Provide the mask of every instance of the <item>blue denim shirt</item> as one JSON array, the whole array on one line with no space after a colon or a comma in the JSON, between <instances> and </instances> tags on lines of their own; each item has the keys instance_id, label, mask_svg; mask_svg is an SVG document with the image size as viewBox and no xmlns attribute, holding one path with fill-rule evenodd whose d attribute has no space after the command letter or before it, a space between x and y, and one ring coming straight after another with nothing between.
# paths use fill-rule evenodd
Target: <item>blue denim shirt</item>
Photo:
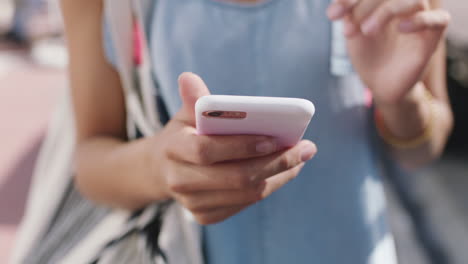
<instances>
[{"instance_id":1,"label":"blue denim shirt","mask_svg":"<svg viewBox=\"0 0 468 264\"><path fill-rule=\"evenodd\" d=\"M195 72L203 78L213 94L297 97L308 99L315 103L316 113L304 137L315 142L319 150L315 158L307 164L297 178L269 197L221 223L203 227L203 240L207 264L266 264L303 263L332 264L395 263L394 245L385 217L385 199L379 174L378 157L369 111L365 104L364 89L356 75L347 73L342 52L344 44L325 15L329 0L264 0L257 4L244 4L213 0L159 0L148 28L151 54L154 65L154 72L170 115L176 114L181 105L177 84L177 76L184 71ZM331 74L337 49L339 57L338 74ZM112 44L106 39L107 51L112 62Z\"/></svg>"}]
</instances>

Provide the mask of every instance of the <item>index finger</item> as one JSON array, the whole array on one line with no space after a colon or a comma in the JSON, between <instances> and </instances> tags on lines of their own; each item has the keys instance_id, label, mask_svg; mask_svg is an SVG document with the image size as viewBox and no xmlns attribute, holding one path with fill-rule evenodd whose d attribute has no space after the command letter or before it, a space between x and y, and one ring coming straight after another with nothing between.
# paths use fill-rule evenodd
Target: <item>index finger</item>
<instances>
[{"instance_id":1,"label":"index finger","mask_svg":"<svg viewBox=\"0 0 468 264\"><path fill-rule=\"evenodd\" d=\"M327 13L328 17L332 20L337 20L342 18L346 16L358 2L360 0L334 0L329 6L327 9Z\"/></svg>"},{"instance_id":2,"label":"index finger","mask_svg":"<svg viewBox=\"0 0 468 264\"><path fill-rule=\"evenodd\" d=\"M171 154L177 159L194 164L203 165L209 165L221 162L247 159L269 155L279 150L278 144L274 138L266 136L248 135L197 135L193 133L182 138L180 143L172 147Z\"/></svg>"}]
</instances>

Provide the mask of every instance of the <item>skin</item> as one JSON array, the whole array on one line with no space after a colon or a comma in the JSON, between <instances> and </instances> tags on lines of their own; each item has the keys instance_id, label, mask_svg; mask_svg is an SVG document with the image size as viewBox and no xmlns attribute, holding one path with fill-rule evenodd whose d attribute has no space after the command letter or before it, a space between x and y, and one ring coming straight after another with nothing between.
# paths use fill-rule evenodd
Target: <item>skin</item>
<instances>
[{"instance_id":1,"label":"skin","mask_svg":"<svg viewBox=\"0 0 468 264\"><path fill-rule=\"evenodd\" d=\"M445 77L445 45L441 43L445 31L450 21L450 15L445 11L440 9L440 0L335 0L328 9L328 16L333 20L344 20L345 26L345 33L348 38L348 50L354 66L366 86L372 91L376 107L382 116L386 126L393 135L402 139L411 139L421 135L432 117L433 134L426 143L411 149L400 149L388 146L390 151L396 159L404 168L413 169L421 166L437 158L443 151L447 139L453 127L453 117L449 103ZM435 113L431 113L429 103L424 93L425 88L434 96Z\"/></svg>"},{"instance_id":2,"label":"skin","mask_svg":"<svg viewBox=\"0 0 468 264\"><path fill-rule=\"evenodd\" d=\"M182 109L161 131L150 137L128 142L125 133L125 109L118 75L105 59L101 38L102 2L94 0L63 0L62 4L70 54L70 75L77 128L77 148L75 157L77 186L84 195L97 202L111 206L136 209L158 200L174 198L192 212L200 224L209 224L221 221L269 195L295 177L306 161L311 159L316 152L316 147L312 142L304 140L292 148L285 150L277 147L274 139L261 136L197 136L194 124L194 104L199 97L210 93L200 77L190 73L182 74L179 80L180 92L183 103Z\"/></svg>"},{"instance_id":3,"label":"skin","mask_svg":"<svg viewBox=\"0 0 468 264\"><path fill-rule=\"evenodd\" d=\"M219 222L266 197L297 176L304 164L314 156L317 150L312 142L305 140L290 149L278 149L273 138L258 136L197 136L194 124L194 104L199 97L210 93L201 78L191 73L183 73L179 79L179 90L184 105L163 130L152 136L132 141L127 140L125 131L126 117L121 86L118 75L105 59L102 40L102 0L61 0L70 55L70 65L69 69L77 129L77 148L75 157L77 186L85 196L101 204L129 209L137 209L155 201L174 198L193 213L199 224L210 224ZM428 117L427 101L421 100L420 87L428 87L437 99L441 109L437 122L441 132L435 133L426 148L422 146L411 151L422 157L416 161L409 157L410 152L393 150L397 159L412 165L430 161L440 153L452 122L443 121L452 118L447 103L443 74L443 47L435 52L439 40L435 36L432 45L424 44L422 40L437 30L431 28L428 34L387 33L388 24L382 23L382 28L377 29L375 35L368 36L356 31L349 33L351 55L359 74L374 93L378 108L391 131L396 135L409 138L421 132ZM384 63L385 57L374 58L366 53L360 45L364 45L374 56L394 52L403 61L407 61L405 49L397 45L382 45L387 38L393 39L401 34L412 36L411 44L425 47L425 52L418 53L414 60L407 63ZM354 18L357 14L357 7L349 6L338 16L330 16L334 19L346 19L349 27L357 28L361 21ZM394 79L407 81L389 86L374 76L385 76L384 72ZM410 71L406 72L397 71L401 64L407 65ZM411 115L399 109L411 109ZM424 71L432 73L424 78ZM437 53L429 64L432 53ZM407 72L418 73L415 77Z\"/></svg>"}]
</instances>

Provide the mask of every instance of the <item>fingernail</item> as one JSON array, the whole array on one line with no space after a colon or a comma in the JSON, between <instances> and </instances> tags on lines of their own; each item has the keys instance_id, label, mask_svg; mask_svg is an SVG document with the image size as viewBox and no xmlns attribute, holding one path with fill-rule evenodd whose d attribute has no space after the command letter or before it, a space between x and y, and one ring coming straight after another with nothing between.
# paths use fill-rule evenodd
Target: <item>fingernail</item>
<instances>
[{"instance_id":1,"label":"fingernail","mask_svg":"<svg viewBox=\"0 0 468 264\"><path fill-rule=\"evenodd\" d=\"M259 153L264 154L272 153L276 151L276 144L274 141L270 140L266 140L258 143L257 143L256 147L256 151Z\"/></svg>"},{"instance_id":2,"label":"fingernail","mask_svg":"<svg viewBox=\"0 0 468 264\"><path fill-rule=\"evenodd\" d=\"M369 35L375 32L377 26L377 22L376 19L370 18L363 22L363 23L361 26L361 30L363 34L368 35Z\"/></svg>"},{"instance_id":3,"label":"fingernail","mask_svg":"<svg viewBox=\"0 0 468 264\"><path fill-rule=\"evenodd\" d=\"M310 143L302 147L301 154L301 158L302 162L304 162L309 160L315 155L316 151L316 146L312 143Z\"/></svg>"},{"instance_id":4,"label":"fingernail","mask_svg":"<svg viewBox=\"0 0 468 264\"><path fill-rule=\"evenodd\" d=\"M414 25L414 23L413 22L409 20L405 20L405 21L400 22L399 27L400 30L404 32L409 32L413 29Z\"/></svg>"},{"instance_id":5,"label":"fingernail","mask_svg":"<svg viewBox=\"0 0 468 264\"><path fill-rule=\"evenodd\" d=\"M340 4L333 4L328 10L328 15L330 19L337 19L341 17L345 14L346 10L344 6Z\"/></svg>"},{"instance_id":6,"label":"fingernail","mask_svg":"<svg viewBox=\"0 0 468 264\"><path fill-rule=\"evenodd\" d=\"M184 72L180 74L179 73L178 80L179 84L181 80L181 79L185 77L183 76L187 76L185 75L190 74L190 72Z\"/></svg>"}]
</instances>

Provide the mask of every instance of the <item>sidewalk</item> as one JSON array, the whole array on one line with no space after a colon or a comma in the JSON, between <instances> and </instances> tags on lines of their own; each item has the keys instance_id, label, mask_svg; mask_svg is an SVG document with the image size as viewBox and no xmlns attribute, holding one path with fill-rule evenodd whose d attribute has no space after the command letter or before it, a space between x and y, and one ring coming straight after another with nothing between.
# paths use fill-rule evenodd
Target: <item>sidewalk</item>
<instances>
[{"instance_id":1,"label":"sidewalk","mask_svg":"<svg viewBox=\"0 0 468 264\"><path fill-rule=\"evenodd\" d=\"M36 66L29 61L24 51L18 51L4 50L0 47L0 163L0 263L5 263L9 255L16 229L22 216L32 170L34 162L46 125L54 104L57 93L65 84L65 73L63 69L49 69Z\"/></svg>"}]
</instances>

